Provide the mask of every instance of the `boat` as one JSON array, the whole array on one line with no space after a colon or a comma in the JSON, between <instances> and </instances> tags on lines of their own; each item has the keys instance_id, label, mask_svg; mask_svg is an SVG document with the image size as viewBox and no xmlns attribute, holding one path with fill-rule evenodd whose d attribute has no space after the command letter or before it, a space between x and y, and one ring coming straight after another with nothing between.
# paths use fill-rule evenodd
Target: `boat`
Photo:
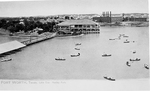
<instances>
[{"instance_id":1,"label":"boat","mask_svg":"<svg viewBox=\"0 0 150 91\"><path fill-rule=\"evenodd\" d=\"M108 39L111 40L116 40L114 39Z\"/></svg>"},{"instance_id":2,"label":"boat","mask_svg":"<svg viewBox=\"0 0 150 91\"><path fill-rule=\"evenodd\" d=\"M144 64L144 67L147 69L149 69L149 66L146 64Z\"/></svg>"},{"instance_id":3,"label":"boat","mask_svg":"<svg viewBox=\"0 0 150 91\"><path fill-rule=\"evenodd\" d=\"M111 81L115 81L115 79L108 77L104 76L104 78Z\"/></svg>"},{"instance_id":4,"label":"boat","mask_svg":"<svg viewBox=\"0 0 150 91\"><path fill-rule=\"evenodd\" d=\"M3 62L12 61L11 57L10 59L1 60L1 62Z\"/></svg>"},{"instance_id":5,"label":"boat","mask_svg":"<svg viewBox=\"0 0 150 91\"><path fill-rule=\"evenodd\" d=\"M130 59L130 61L140 61L140 59L138 58L134 59Z\"/></svg>"},{"instance_id":6,"label":"boat","mask_svg":"<svg viewBox=\"0 0 150 91\"><path fill-rule=\"evenodd\" d=\"M123 35L123 37L128 37L130 36Z\"/></svg>"},{"instance_id":7,"label":"boat","mask_svg":"<svg viewBox=\"0 0 150 91\"><path fill-rule=\"evenodd\" d=\"M78 55L71 55L71 57L75 57L80 56L80 53L76 54Z\"/></svg>"},{"instance_id":8,"label":"boat","mask_svg":"<svg viewBox=\"0 0 150 91\"><path fill-rule=\"evenodd\" d=\"M124 43L129 43L131 41L124 41Z\"/></svg>"},{"instance_id":9,"label":"boat","mask_svg":"<svg viewBox=\"0 0 150 91\"><path fill-rule=\"evenodd\" d=\"M63 31L59 31L56 33L56 37L64 37L71 36L75 37L79 36L83 36L85 34L80 33L76 33L68 31L67 32Z\"/></svg>"},{"instance_id":10,"label":"boat","mask_svg":"<svg viewBox=\"0 0 150 91\"><path fill-rule=\"evenodd\" d=\"M65 61L67 59L61 58L55 58L55 60L60 61Z\"/></svg>"},{"instance_id":11,"label":"boat","mask_svg":"<svg viewBox=\"0 0 150 91\"><path fill-rule=\"evenodd\" d=\"M79 45L81 45L81 43L77 43L76 46Z\"/></svg>"},{"instance_id":12,"label":"boat","mask_svg":"<svg viewBox=\"0 0 150 91\"><path fill-rule=\"evenodd\" d=\"M75 48L75 50L81 50L79 48Z\"/></svg>"},{"instance_id":13,"label":"boat","mask_svg":"<svg viewBox=\"0 0 150 91\"><path fill-rule=\"evenodd\" d=\"M135 54L137 52L135 51L132 53Z\"/></svg>"},{"instance_id":14,"label":"boat","mask_svg":"<svg viewBox=\"0 0 150 91\"><path fill-rule=\"evenodd\" d=\"M107 57L111 56L111 54L103 54L102 57Z\"/></svg>"},{"instance_id":15,"label":"boat","mask_svg":"<svg viewBox=\"0 0 150 91\"><path fill-rule=\"evenodd\" d=\"M130 67L131 66L127 60L126 65Z\"/></svg>"}]
</instances>

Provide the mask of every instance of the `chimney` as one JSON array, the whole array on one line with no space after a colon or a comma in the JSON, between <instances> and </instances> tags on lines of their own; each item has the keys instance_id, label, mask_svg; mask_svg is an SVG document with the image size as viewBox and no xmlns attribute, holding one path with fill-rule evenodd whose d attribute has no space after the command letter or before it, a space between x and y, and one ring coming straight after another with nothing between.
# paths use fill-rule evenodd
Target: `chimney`
<instances>
[{"instance_id":1,"label":"chimney","mask_svg":"<svg viewBox=\"0 0 150 91\"><path fill-rule=\"evenodd\" d=\"M111 10L110 13L110 24L112 22L111 19Z\"/></svg>"}]
</instances>

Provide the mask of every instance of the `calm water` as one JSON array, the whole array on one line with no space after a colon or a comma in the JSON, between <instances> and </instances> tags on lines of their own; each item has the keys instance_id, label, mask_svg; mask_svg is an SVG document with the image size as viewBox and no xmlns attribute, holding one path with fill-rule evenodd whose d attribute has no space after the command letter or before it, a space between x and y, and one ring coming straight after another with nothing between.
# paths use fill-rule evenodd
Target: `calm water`
<instances>
[{"instance_id":1,"label":"calm water","mask_svg":"<svg viewBox=\"0 0 150 91\"><path fill-rule=\"evenodd\" d=\"M20 52L10 55L6 56L6 58L11 58L14 60L7 62L0 62L0 79L104 79L103 76L108 76L117 79L126 79L149 78L149 70L144 68L144 64L149 64L149 32L148 27L101 27L101 34L90 34L77 37L59 37L26 47ZM11 38L0 35L0 43L3 43L9 41L15 40L15 38ZM130 37L124 38L122 36L120 40L108 40L111 38L117 38L120 34L124 34ZM137 62L130 62L129 59L134 59L139 57L141 60ZM82 54L78 57L71 57L70 55L79 53ZM56 61L55 58L65 58L65 61ZM102 57L102 54L106 54L104 53L113 55L109 57ZM131 65L130 67L125 64L128 60ZM127 39L131 42L129 43L122 43ZM76 46L75 43L81 43L81 45ZM80 50L76 50L73 48L80 48ZM136 51L135 55L132 51Z\"/></svg>"}]
</instances>

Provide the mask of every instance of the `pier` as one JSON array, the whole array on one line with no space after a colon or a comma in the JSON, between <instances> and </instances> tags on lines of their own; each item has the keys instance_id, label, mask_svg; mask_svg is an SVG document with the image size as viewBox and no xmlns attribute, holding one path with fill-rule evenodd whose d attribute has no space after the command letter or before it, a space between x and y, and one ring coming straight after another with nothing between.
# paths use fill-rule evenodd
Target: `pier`
<instances>
[{"instance_id":1,"label":"pier","mask_svg":"<svg viewBox=\"0 0 150 91\"><path fill-rule=\"evenodd\" d=\"M4 54L11 53L9 52L15 51L27 46L40 42L50 39L55 37L56 33L52 33L54 34L49 34L41 36L37 36L35 37L31 36L33 37L32 39L30 35L30 38L25 40L19 41L15 40L15 41L8 42L6 43L0 44L0 56Z\"/></svg>"},{"instance_id":2,"label":"pier","mask_svg":"<svg viewBox=\"0 0 150 91\"><path fill-rule=\"evenodd\" d=\"M34 38L29 37L31 38L26 40L20 41L20 42L27 46L30 45L40 42L50 39L55 37L56 33L51 34L42 36L32 37Z\"/></svg>"}]
</instances>

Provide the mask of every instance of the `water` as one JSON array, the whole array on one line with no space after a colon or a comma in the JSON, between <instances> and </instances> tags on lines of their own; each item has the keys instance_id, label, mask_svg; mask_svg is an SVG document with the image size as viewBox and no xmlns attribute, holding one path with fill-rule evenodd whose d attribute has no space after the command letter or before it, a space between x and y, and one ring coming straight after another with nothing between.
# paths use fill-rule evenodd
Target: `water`
<instances>
[{"instance_id":1,"label":"water","mask_svg":"<svg viewBox=\"0 0 150 91\"><path fill-rule=\"evenodd\" d=\"M6 58L11 58L14 60L7 62L0 62L0 79L56 79L99 79L104 80L103 76L106 76L114 78L118 80L121 79L132 79L149 78L149 70L144 68L144 64L149 64L149 32L148 27L102 27L100 34L90 34L77 37L59 37L55 38L42 42L29 46L25 48L20 52L10 55L6 56ZM3 43L9 41L15 40L15 38L6 37L0 35L0 43ZM124 34L129 36L128 38L124 38L122 36L120 40L108 40L114 38L118 38L119 34ZM131 62L128 60L134 58L140 58L142 61L135 62ZM55 58L65 58L65 61L56 61ZM109 57L102 57L102 54L106 54L104 53L113 55ZM72 57L70 56L78 53L82 54L78 57ZM122 43L127 39L131 42L129 43ZM126 65L127 60L131 65L130 67ZM75 43L81 43L81 45L76 46ZM76 50L73 48L80 48L80 50ZM136 51L135 55L132 51Z\"/></svg>"}]
</instances>

